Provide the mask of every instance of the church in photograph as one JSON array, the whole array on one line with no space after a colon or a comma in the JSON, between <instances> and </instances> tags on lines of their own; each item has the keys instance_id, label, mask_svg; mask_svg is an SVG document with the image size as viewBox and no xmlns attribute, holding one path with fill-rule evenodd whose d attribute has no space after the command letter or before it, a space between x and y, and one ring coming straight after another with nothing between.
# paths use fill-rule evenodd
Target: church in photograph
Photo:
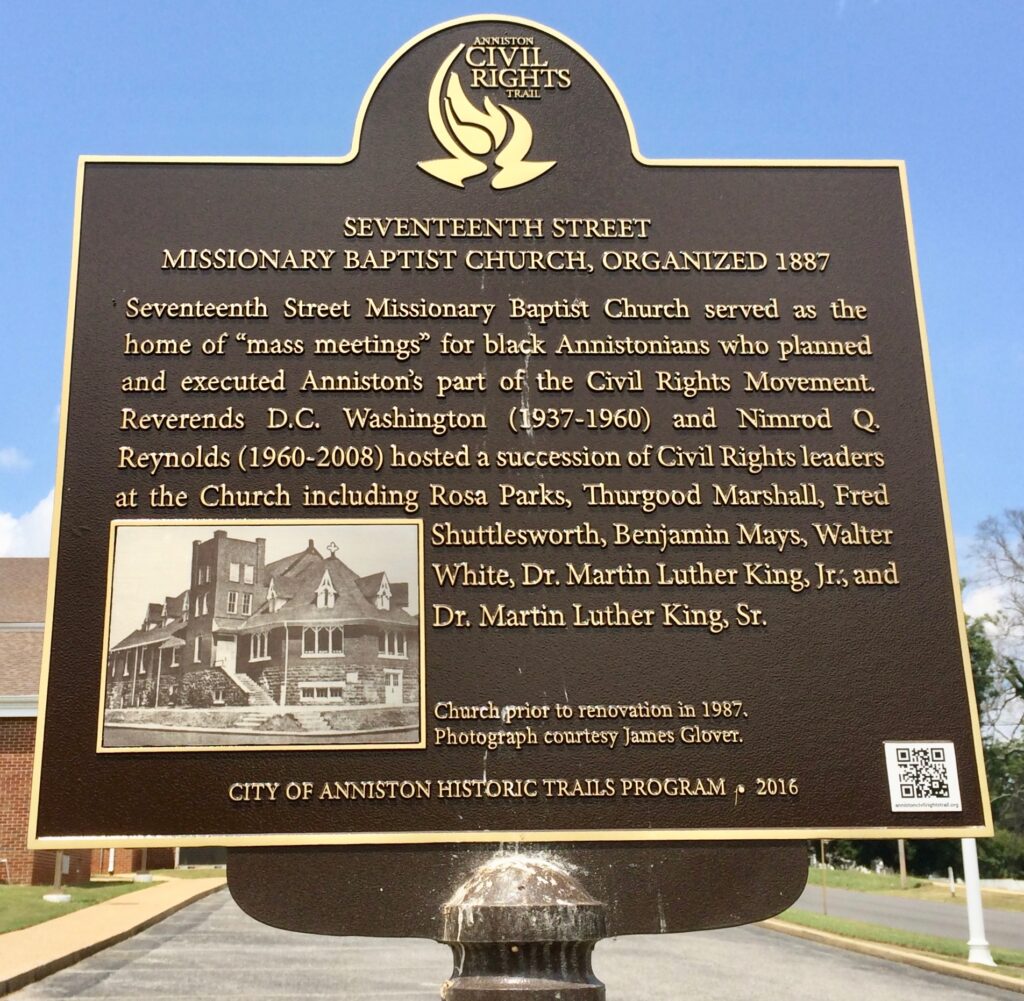
<instances>
[{"instance_id":1,"label":"church in photograph","mask_svg":"<svg viewBox=\"0 0 1024 1001\"><path fill-rule=\"evenodd\" d=\"M267 563L265 537L248 540L231 537L221 528L208 539L192 541L190 581L183 592L147 603L140 627L121 639L113 639L108 653L105 709L245 707L411 706L419 703L419 620L408 612L409 584L392 581L384 570L360 577L339 558L337 546L331 543L322 554L311 539L305 550Z\"/></svg>"}]
</instances>

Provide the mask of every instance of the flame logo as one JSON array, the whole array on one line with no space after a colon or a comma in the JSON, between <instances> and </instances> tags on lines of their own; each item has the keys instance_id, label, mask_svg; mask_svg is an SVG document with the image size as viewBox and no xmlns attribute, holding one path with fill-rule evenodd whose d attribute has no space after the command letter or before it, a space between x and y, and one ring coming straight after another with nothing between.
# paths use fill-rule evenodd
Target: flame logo
<instances>
[{"instance_id":1,"label":"flame logo","mask_svg":"<svg viewBox=\"0 0 1024 1001\"><path fill-rule=\"evenodd\" d=\"M495 153L494 164L499 169L490 182L493 189L508 189L528 183L554 167L557 161L529 161L525 159L533 143L533 130L526 118L508 105L497 105L485 95L482 112L465 96L460 79L451 67L465 45L460 43L444 61L432 81L428 101L429 119L435 138L449 154L449 158L417 162L418 167L443 182L462 188L467 179L485 173L490 165L480 158Z\"/></svg>"}]
</instances>

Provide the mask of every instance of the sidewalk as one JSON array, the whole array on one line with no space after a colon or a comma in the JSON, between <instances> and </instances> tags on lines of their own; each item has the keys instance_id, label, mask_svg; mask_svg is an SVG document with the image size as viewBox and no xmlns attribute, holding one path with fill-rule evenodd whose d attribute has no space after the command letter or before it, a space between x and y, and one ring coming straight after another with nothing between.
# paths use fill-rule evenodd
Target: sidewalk
<instances>
[{"instance_id":1,"label":"sidewalk","mask_svg":"<svg viewBox=\"0 0 1024 1001\"><path fill-rule=\"evenodd\" d=\"M7 994L127 938L187 905L225 886L227 881L222 877L195 879L168 879L143 890L126 894L27 928L0 935L0 996Z\"/></svg>"},{"instance_id":2,"label":"sidewalk","mask_svg":"<svg viewBox=\"0 0 1024 1001\"><path fill-rule=\"evenodd\" d=\"M859 939L810 928L787 921L781 918L770 918L759 923L761 927L780 933L840 949L906 964L930 971L1024 994L1024 980L1000 974L996 969L980 965L960 963L916 950Z\"/></svg>"}]
</instances>

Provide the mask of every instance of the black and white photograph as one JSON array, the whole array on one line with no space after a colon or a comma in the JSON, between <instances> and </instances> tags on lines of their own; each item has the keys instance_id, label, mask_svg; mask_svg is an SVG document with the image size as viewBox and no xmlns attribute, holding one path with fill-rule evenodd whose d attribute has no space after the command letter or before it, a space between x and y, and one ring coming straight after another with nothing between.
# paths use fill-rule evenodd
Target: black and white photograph
<instances>
[{"instance_id":1,"label":"black and white photograph","mask_svg":"<svg viewBox=\"0 0 1024 1001\"><path fill-rule=\"evenodd\" d=\"M171 750L320 747L355 748L420 745L421 741L420 522L230 523L117 522L112 527L106 658L103 677L100 750Z\"/></svg>"}]
</instances>

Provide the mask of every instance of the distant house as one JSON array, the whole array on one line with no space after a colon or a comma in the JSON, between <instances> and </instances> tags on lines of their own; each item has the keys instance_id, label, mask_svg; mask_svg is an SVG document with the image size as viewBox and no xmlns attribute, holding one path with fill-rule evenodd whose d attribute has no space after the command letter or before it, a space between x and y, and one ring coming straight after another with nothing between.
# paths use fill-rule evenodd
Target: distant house
<instances>
[{"instance_id":1,"label":"distant house","mask_svg":"<svg viewBox=\"0 0 1024 1001\"><path fill-rule=\"evenodd\" d=\"M56 851L32 851L27 848L30 804L48 572L48 561L44 558L2 558L0 562L0 882L48 884L53 880ZM62 853L62 868L66 882L87 882L90 877L90 854L87 849Z\"/></svg>"},{"instance_id":2,"label":"distant house","mask_svg":"<svg viewBox=\"0 0 1024 1001\"><path fill-rule=\"evenodd\" d=\"M222 528L209 539L193 541L188 589L148 604L140 627L111 645L108 656L105 701L106 709L183 706L332 705L396 706L419 703L419 622L408 612L409 584L391 581L384 571L360 577L339 559L333 542L322 555L311 540L304 551L266 563L266 539L232 539Z\"/></svg>"},{"instance_id":3,"label":"distant house","mask_svg":"<svg viewBox=\"0 0 1024 1001\"><path fill-rule=\"evenodd\" d=\"M49 885L53 882L57 852L52 850L31 850L27 849L33 761L34 755L48 571L47 558L0 558L0 883ZM87 883L94 872L133 873L143 865L141 849L71 849L60 854L64 883ZM165 868L176 865L177 849L149 849L148 866Z\"/></svg>"}]
</instances>

